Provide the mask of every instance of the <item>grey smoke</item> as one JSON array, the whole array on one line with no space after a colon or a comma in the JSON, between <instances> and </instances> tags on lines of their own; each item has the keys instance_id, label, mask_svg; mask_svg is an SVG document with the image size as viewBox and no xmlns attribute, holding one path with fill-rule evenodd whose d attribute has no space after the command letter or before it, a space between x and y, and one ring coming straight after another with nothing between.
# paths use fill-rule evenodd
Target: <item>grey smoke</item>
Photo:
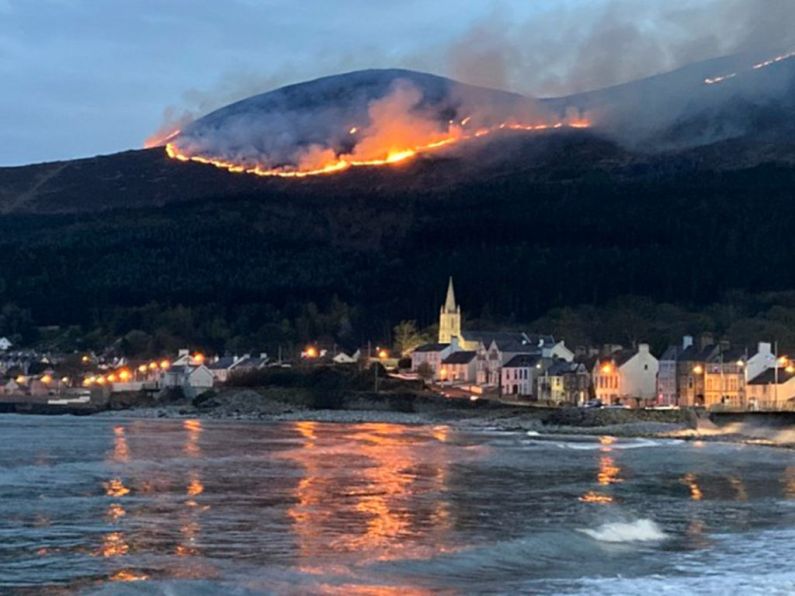
<instances>
[{"instance_id":1,"label":"grey smoke","mask_svg":"<svg viewBox=\"0 0 795 596\"><path fill-rule=\"evenodd\" d=\"M566 95L610 86L678 68L689 63L736 53L774 51L795 45L795 1L786 0L592 0L575 2L560 2L528 21L518 23L507 10L493 12L489 18L476 24L460 38L443 49L444 63L439 64L451 77L471 84L495 86L539 97Z\"/></svg>"},{"instance_id":2,"label":"grey smoke","mask_svg":"<svg viewBox=\"0 0 795 596\"><path fill-rule=\"evenodd\" d=\"M525 99L508 109L503 105L490 108L486 97L474 97L468 87L464 97L455 97L464 87L452 89L450 98L462 109L491 122L511 112L518 120L549 119L549 111L561 118L570 113L589 115L603 132L630 146L647 146L650 139L700 113L717 111L731 101L761 105L770 98L786 96L790 89L790 78L770 76L739 77L715 90L702 84L705 78L750 68L754 61L795 48L795 0L559 0L527 21L517 21L509 10L498 8L459 37L443 44L429 43L422 51L403 57L402 62L429 71L441 71L464 83L514 91L533 97L569 97L542 102ZM284 105L272 110L224 111L223 127L210 116L181 137L199 155L213 154L240 163L291 164L326 150L346 151L346 129L330 123L360 121L372 96L347 103L315 106L312 115L301 106ZM295 80L297 69L290 65L264 75L236 73L223 76L217 88L207 92L192 90L185 94L186 109L169 109L163 129L184 128L187 123L215 109ZM742 134L750 124L740 119L695 131L690 137L655 142L661 147L667 144L698 144ZM734 57L691 68L661 80L651 79L624 89L589 92L683 67L688 64L726 55ZM358 66L362 56L346 55L331 71ZM367 59L385 61L384 55Z\"/></svg>"}]
</instances>

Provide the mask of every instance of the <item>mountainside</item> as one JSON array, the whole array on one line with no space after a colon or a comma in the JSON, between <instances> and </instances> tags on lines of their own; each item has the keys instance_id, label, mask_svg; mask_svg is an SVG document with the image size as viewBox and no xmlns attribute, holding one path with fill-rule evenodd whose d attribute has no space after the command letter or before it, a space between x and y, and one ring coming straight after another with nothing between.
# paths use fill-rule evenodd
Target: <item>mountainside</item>
<instances>
[{"instance_id":1,"label":"mountainside","mask_svg":"<svg viewBox=\"0 0 795 596\"><path fill-rule=\"evenodd\" d=\"M663 342L684 331L681 320L750 338L767 329L753 317L795 316L770 302L795 309L792 294L763 297L759 292L788 292L795 287L795 274L789 264L795 219L790 207L795 179L795 143L774 131L790 109L785 100L747 110L735 99L701 118L697 109L662 131L676 138L677 126L731 126L732 118L752 116L759 125L710 143L673 148L681 137L658 153L628 144L601 127L533 132L503 131L391 166L355 168L335 174L296 179L247 175L167 158L162 149L132 151L110 156L0 170L0 334L31 341L37 325L60 325L59 340L65 345L98 346L118 336L137 350L154 352L188 343L214 350L247 350L325 338L343 343L388 339L391 327L404 318L434 323L447 277L453 273L465 313L488 324L531 322L546 315L539 324L571 339L625 341L642 338ZM627 295L643 298L647 315L633 318L639 307L624 307ZM603 97L641 93L624 89L605 91ZM549 310L586 304L594 311ZM782 325L776 333L784 339L790 327ZM771 67L791 68L786 60Z\"/></svg>"},{"instance_id":2,"label":"mountainside","mask_svg":"<svg viewBox=\"0 0 795 596\"><path fill-rule=\"evenodd\" d=\"M727 139L744 137L788 142L795 131L795 53L782 51L730 56L691 64L677 70L621 85L566 97L541 100L544 105L561 113L573 108L592 115L601 128L623 143L641 149L680 149L691 146L705 145Z\"/></svg>"}]
</instances>

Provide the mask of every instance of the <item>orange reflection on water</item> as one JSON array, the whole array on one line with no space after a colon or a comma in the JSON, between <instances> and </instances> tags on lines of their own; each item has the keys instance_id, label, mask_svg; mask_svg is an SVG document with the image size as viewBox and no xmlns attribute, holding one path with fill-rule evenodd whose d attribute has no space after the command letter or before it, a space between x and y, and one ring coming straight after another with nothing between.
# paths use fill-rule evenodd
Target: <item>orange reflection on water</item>
<instances>
[{"instance_id":1,"label":"orange reflection on water","mask_svg":"<svg viewBox=\"0 0 795 596\"><path fill-rule=\"evenodd\" d=\"M300 422L294 426L304 441L302 446L284 455L299 462L304 472L295 489L296 503L288 511L301 555L315 566L317 557L333 552L355 552L361 557L384 560L451 548L444 544L444 539L451 526L450 514L447 502L442 498L429 499L426 506L415 504L413 497L427 491L437 494L444 490L446 482L444 467L428 458L423 442L415 440L416 429L392 424L356 424L346 442L333 435L327 445L322 439L322 426L312 422ZM338 466L328 463L337 458L364 459L351 465L351 472L340 471ZM447 439L447 430L440 427L431 431L436 440L442 442ZM427 538L428 533L432 533L431 546L418 544L420 537Z\"/></svg>"},{"instance_id":2,"label":"orange reflection on water","mask_svg":"<svg viewBox=\"0 0 795 596\"><path fill-rule=\"evenodd\" d=\"M695 474L689 473L682 478L681 482L690 488L691 496L692 501L701 501L703 498L703 493L698 483Z\"/></svg>"},{"instance_id":3,"label":"orange reflection on water","mask_svg":"<svg viewBox=\"0 0 795 596\"><path fill-rule=\"evenodd\" d=\"M116 522L122 517L126 515L126 511L119 503L114 503L109 506L106 516L110 522Z\"/></svg>"},{"instance_id":4,"label":"orange reflection on water","mask_svg":"<svg viewBox=\"0 0 795 596\"><path fill-rule=\"evenodd\" d=\"M114 427L114 449L112 457L113 460L119 462L127 462L129 459L129 448L126 439L126 432L124 427L120 425Z\"/></svg>"},{"instance_id":5,"label":"orange reflection on water","mask_svg":"<svg viewBox=\"0 0 795 596\"><path fill-rule=\"evenodd\" d=\"M593 491L589 491L582 495L579 499L580 501L589 503L606 504L613 503L614 501L613 497L609 495L604 494Z\"/></svg>"},{"instance_id":6,"label":"orange reflection on water","mask_svg":"<svg viewBox=\"0 0 795 596\"><path fill-rule=\"evenodd\" d=\"M204 491L204 486L201 481L197 473L191 473L190 481L187 487L187 493L190 497L201 495Z\"/></svg>"},{"instance_id":7,"label":"orange reflection on water","mask_svg":"<svg viewBox=\"0 0 795 596\"><path fill-rule=\"evenodd\" d=\"M98 555L106 558L122 556L128 553L129 547L122 532L113 532L103 536L103 541L98 553Z\"/></svg>"},{"instance_id":8,"label":"orange reflection on water","mask_svg":"<svg viewBox=\"0 0 795 596\"><path fill-rule=\"evenodd\" d=\"M602 454L600 456L596 479L599 486L606 487L615 484L623 482L620 476L622 469L616 463L613 457L609 455L613 450L611 446L616 442L616 438L611 436L600 436L599 439L600 446L599 450ZM590 490L583 495L578 499L582 502L601 504L609 504L615 501L613 496L601 492Z\"/></svg>"},{"instance_id":9,"label":"orange reflection on water","mask_svg":"<svg viewBox=\"0 0 795 596\"><path fill-rule=\"evenodd\" d=\"M109 577L110 580L116 582L126 582L145 581L150 577L139 571L127 569L123 569L118 571Z\"/></svg>"},{"instance_id":10,"label":"orange reflection on water","mask_svg":"<svg viewBox=\"0 0 795 596\"><path fill-rule=\"evenodd\" d=\"M123 483L121 479L116 478L111 480L110 482L104 483L105 491L107 496L116 497L121 497L126 495L130 493L130 489L126 487Z\"/></svg>"},{"instance_id":11,"label":"orange reflection on water","mask_svg":"<svg viewBox=\"0 0 795 596\"><path fill-rule=\"evenodd\" d=\"M197 457L201 455L201 450L199 446L199 441L203 428L200 420L194 419L188 419L183 421L183 429L187 431L187 436L184 451L186 454L192 457Z\"/></svg>"},{"instance_id":12,"label":"orange reflection on water","mask_svg":"<svg viewBox=\"0 0 795 596\"><path fill-rule=\"evenodd\" d=\"M619 476L621 471L620 467L616 465L612 457L605 455L601 457L600 456L599 469L597 476L597 481L600 486L608 486L612 484L624 482Z\"/></svg>"}]
</instances>

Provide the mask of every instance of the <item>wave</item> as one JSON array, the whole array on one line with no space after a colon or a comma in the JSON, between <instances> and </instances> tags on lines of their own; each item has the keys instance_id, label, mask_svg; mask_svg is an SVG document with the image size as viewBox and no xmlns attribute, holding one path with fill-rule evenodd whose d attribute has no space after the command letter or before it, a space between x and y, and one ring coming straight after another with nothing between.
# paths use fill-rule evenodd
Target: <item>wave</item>
<instances>
[{"instance_id":1,"label":"wave","mask_svg":"<svg viewBox=\"0 0 795 596\"><path fill-rule=\"evenodd\" d=\"M600 542L618 543L637 542L645 542L660 541L669 537L653 520L647 519L640 519L633 522L612 522L604 524L595 529L580 529L579 531Z\"/></svg>"},{"instance_id":2,"label":"wave","mask_svg":"<svg viewBox=\"0 0 795 596\"><path fill-rule=\"evenodd\" d=\"M562 449L581 450L585 451L602 449L606 446L593 436L543 435L527 433L530 438L524 443L530 445L551 445ZM619 450L673 446L685 443L680 439L651 439L639 438L619 439L613 438L613 442L609 444L610 450Z\"/></svg>"}]
</instances>

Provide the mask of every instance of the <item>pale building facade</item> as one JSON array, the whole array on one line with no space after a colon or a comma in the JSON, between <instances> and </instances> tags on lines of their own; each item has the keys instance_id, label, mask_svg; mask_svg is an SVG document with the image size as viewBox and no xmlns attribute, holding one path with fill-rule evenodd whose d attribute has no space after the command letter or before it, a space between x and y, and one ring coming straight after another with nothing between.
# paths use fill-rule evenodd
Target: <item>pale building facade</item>
<instances>
[{"instance_id":1,"label":"pale building facade","mask_svg":"<svg viewBox=\"0 0 795 596\"><path fill-rule=\"evenodd\" d=\"M592 373L593 384L596 398L605 404L627 404L628 400L638 400L643 401L654 400L656 396L659 361L651 354L649 344L639 344L637 350L622 350L607 357L597 360Z\"/></svg>"},{"instance_id":2,"label":"pale building facade","mask_svg":"<svg viewBox=\"0 0 795 596\"><path fill-rule=\"evenodd\" d=\"M455 383L471 383L475 381L476 373L476 352L472 351L458 351L452 353L443 360L440 369L440 380Z\"/></svg>"},{"instance_id":3,"label":"pale building facade","mask_svg":"<svg viewBox=\"0 0 795 596\"><path fill-rule=\"evenodd\" d=\"M538 355L523 354L514 356L501 369L501 380L500 387L502 396L512 396L526 398L532 398L537 396L537 380L542 370L542 358Z\"/></svg>"}]
</instances>

